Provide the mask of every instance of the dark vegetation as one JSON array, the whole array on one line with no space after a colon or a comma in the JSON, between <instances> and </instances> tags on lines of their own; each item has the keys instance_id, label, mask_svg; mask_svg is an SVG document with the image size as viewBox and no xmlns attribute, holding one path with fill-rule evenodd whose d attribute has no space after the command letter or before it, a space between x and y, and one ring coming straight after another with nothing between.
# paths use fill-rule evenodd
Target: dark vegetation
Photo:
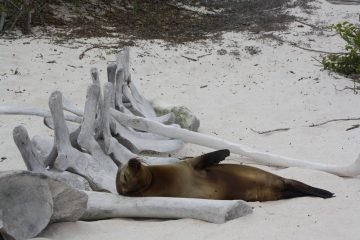
<instances>
[{"instance_id":1,"label":"dark vegetation","mask_svg":"<svg viewBox=\"0 0 360 240\"><path fill-rule=\"evenodd\" d=\"M308 4L312 0L298 0L294 1L286 0L180 0L134 0L130 1L118 0L95 0L91 1L79 0L0 0L0 13L4 21L0 27L0 31L4 34L9 34L16 28L21 29L24 34L30 34L34 27L39 27L44 33L51 27L57 31L50 33L56 35L61 39L84 37L111 37L124 36L135 39L163 39L170 42L183 42L203 39L209 36L213 36L222 31L246 31L256 32L278 30L286 28L288 22L294 21L294 17L287 13L287 9L299 6L309 10ZM201 13L198 9L206 9L206 13ZM191 6L196 8L188 8L184 5Z\"/></svg>"}]
</instances>

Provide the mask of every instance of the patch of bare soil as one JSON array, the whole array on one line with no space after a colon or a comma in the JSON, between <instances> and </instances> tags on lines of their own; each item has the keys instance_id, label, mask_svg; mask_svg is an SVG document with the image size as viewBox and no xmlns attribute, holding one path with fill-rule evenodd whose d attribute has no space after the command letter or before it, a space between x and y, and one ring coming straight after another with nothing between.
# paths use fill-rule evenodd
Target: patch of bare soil
<instances>
[{"instance_id":1,"label":"patch of bare soil","mask_svg":"<svg viewBox=\"0 0 360 240\"><path fill-rule=\"evenodd\" d=\"M34 25L51 26L61 31L56 31L59 39L99 37L112 37L125 36L129 39L161 39L175 43L179 43L204 39L210 36L214 37L223 31L244 31L259 32L285 29L288 23L295 19L286 11L290 8L299 7L306 9L311 9L309 4L312 0L229 0L182 0L178 1L164 0L134 0L126 4L115 0L97 1L55 1L45 3L41 17L34 17Z\"/></svg>"}]
</instances>

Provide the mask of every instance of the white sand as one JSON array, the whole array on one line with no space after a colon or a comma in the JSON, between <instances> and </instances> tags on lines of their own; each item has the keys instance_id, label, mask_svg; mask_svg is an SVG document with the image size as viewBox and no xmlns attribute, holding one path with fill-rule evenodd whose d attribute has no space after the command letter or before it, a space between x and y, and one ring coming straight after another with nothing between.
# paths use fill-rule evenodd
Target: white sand
<instances>
[{"instance_id":1,"label":"white sand","mask_svg":"<svg viewBox=\"0 0 360 240\"><path fill-rule=\"evenodd\" d=\"M280 45L276 41L257 40L256 36L242 33L225 33L222 40L215 43L208 41L177 46L169 46L162 42L139 42L137 47L132 48L132 73L136 86L150 99L156 98L166 102L186 105L200 118L201 124L200 132L219 136L223 138L280 154L301 159L311 159L326 163L351 163L359 153L360 139L360 128L349 131L344 130L359 121L331 123L317 128L305 127L310 124L335 118L360 117L359 96L348 90L339 92L334 89L352 85L351 80L325 71L312 57L320 59L319 53L302 50L286 44ZM39 236L51 239L198 239L360 239L360 178L348 179L317 171L296 168L280 169L265 168L279 175L293 178L335 192L337 197L331 199L303 198L263 203L250 203L254 208L254 214L219 225L188 219L164 221L137 221L126 219L119 219L90 222L64 223L52 224ZM106 62L114 59L114 55L97 49L88 52L82 60L77 57L86 47L78 45L78 50L54 45L47 40L30 38L11 41L0 40L0 104L35 106L47 108L47 100L51 92L56 89L60 90L73 101L82 106L84 102L86 88L90 81L89 72L91 66L100 67L103 82L106 75ZM12 139L12 129L19 124L25 124L31 136L38 134L52 134L43 126L41 118L24 116L0 116L0 157L7 157L0 164L1 170L26 168ZM343 51L341 39L329 31L322 35L308 26L298 27L299 23L294 23L289 31L274 34L307 47L328 51ZM346 19L356 22L360 6L350 6L332 5L320 0L315 14L307 15L299 10L293 12L299 16L306 16L308 23L326 25ZM194 155L211 149L188 145L177 155L182 156ZM249 129L268 130L283 127L291 127L290 131L264 135L258 135ZM258 55L252 56L244 50L245 46L257 46L262 52ZM181 56L196 57L209 54L196 61L189 61ZM216 52L224 48L228 54L220 55ZM241 159L238 155L232 155L230 159ZM21 75L11 74L17 68ZM91 41L105 41L105 39L92 39ZM55 59L55 64L45 63ZM15 92L24 89L23 94Z\"/></svg>"}]
</instances>

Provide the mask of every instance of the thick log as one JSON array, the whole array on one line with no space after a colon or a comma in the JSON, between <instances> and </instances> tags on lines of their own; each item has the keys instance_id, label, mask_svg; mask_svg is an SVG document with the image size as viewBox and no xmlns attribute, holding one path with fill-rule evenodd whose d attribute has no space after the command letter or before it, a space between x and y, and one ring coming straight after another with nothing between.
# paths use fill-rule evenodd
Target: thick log
<instances>
[{"instance_id":1,"label":"thick log","mask_svg":"<svg viewBox=\"0 0 360 240\"><path fill-rule=\"evenodd\" d=\"M126 197L119 195L106 193L92 192L85 192L88 196L88 203L86 211L81 218L83 220L94 220L123 217L138 218L162 218L167 219L190 218L201 220L214 223L223 223L230 220L244 216L252 212L252 208L248 204L241 200L213 200L201 199L179 198L151 197Z\"/></svg>"},{"instance_id":2,"label":"thick log","mask_svg":"<svg viewBox=\"0 0 360 240\"><path fill-rule=\"evenodd\" d=\"M55 180L50 177L47 181L49 188L51 192L53 203L53 213L51 217L50 222L73 222L79 220L82 215L84 214L87 207L88 198L86 194L78 189L70 186L61 181Z\"/></svg>"},{"instance_id":3,"label":"thick log","mask_svg":"<svg viewBox=\"0 0 360 240\"><path fill-rule=\"evenodd\" d=\"M85 213L88 198L86 194L73 188L62 182L49 178L45 175L26 171L10 171L0 173L0 236L7 240L20 239L27 239L37 236L50 222L65 221L76 221Z\"/></svg>"},{"instance_id":4,"label":"thick log","mask_svg":"<svg viewBox=\"0 0 360 240\"><path fill-rule=\"evenodd\" d=\"M6 240L20 239L19 240L32 238L39 234L49 223L53 212L53 201L49 187L46 181L38 176L37 174L28 172L0 172L0 222L2 222L2 226L0 228L0 235Z\"/></svg>"},{"instance_id":5,"label":"thick log","mask_svg":"<svg viewBox=\"0 0 360 240\"><path fill-rule=\"evenodd\" d=\"M53 164L57 156L57 150L53 139L49 137L42 137L40 136L36 135L32 137L31 142L33 150L33 151L38 158L39 160L45 168Z\"/></svg>"}]
</instances>

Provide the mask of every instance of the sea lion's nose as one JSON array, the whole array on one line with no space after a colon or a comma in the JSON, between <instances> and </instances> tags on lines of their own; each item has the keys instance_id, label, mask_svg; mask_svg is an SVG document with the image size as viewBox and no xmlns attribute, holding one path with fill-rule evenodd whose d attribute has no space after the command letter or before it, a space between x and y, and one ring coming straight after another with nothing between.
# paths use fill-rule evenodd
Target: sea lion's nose
<instances>
[{"instance_id":1,"label":"sea lion's nose","mask_svg":"<svg viewBox=\"0 0 360 240\"><path fill-rule=\"evenodd\" d=\"M140 161L134 158L135 159L131 159L128 161L128 165L131 170L136 171L140 170L141 165Z\"/></svg>"}]
</instances>

